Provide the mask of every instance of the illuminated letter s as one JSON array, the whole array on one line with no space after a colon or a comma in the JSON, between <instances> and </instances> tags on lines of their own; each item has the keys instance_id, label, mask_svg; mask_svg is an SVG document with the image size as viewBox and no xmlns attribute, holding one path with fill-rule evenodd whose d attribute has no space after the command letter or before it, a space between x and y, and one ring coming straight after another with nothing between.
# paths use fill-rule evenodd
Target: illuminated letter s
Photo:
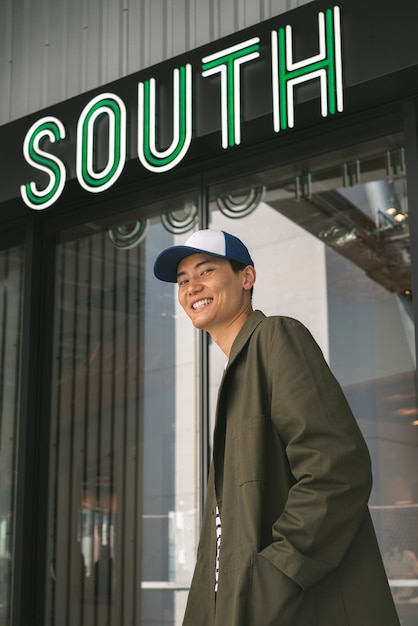
<instances>
[{"instance_id":1,"label":"illuminated letter s","mask_svg":"<svg viewBox=\"0 0 418 626\"><path fill-rule=\"evenodd\" d=\"M32 182L21 185L21 195L23 200L28 207L37 210L45 209L54 203L60 196L64 188L66 180L66 170L62 161L58 157L42 150L40 146L42 141L46 138L52 143L65 138L65 129L61 121L54 117L44 117L33 124L26 135L23 147L23 152L25 160L33 167L43 172L49 177L49 181L45 188L39 189L36 183Z\"/></svg>"}]
</instances>

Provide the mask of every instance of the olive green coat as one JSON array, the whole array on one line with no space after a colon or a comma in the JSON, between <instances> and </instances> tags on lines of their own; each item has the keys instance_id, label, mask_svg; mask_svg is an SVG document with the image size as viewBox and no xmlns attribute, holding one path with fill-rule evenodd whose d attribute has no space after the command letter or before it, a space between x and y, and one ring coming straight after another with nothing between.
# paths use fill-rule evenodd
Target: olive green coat
<instances>
[{"instance_id":1,"label":"olive green coat","mask_svg":"<svg viewBox=\"0 0 418 626\"><path fill-rule=\"evenodd\" d=\"M249 318L235 340L219 391L212 464L196 565L183 624L192 626L399 626L367 506L371 485L370 459L366 445L340 388L325 362L321 352L306 328L295 320L283 317L266 317L257 310ZM220 508L222 523L219 586L215 601L214 584L215 562L215 504Z\"/></svg>"}]
</instances>

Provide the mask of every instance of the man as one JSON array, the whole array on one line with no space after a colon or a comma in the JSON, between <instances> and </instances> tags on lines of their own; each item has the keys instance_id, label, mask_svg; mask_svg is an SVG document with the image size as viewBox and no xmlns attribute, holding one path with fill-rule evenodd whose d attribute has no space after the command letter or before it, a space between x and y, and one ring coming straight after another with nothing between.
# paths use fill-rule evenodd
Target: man
<instances>
[{"instance_id":1,"label":"man","mask_svg":"<svg viewBox=\"0 0 418 626\"><path fill-rule=\"evenodd\" d=\"M251 295L256 276L253 262L245 245L234 236L220 231L203 230L194 233L184 245L168 248L156 258L154 273L160 280L178 283L178 300L196 328L205 329L229 358L219 390L212 460L196 565L183 624L189 626L394 626L399 624L367 506L371 485L370 459L366 445L342 392L311 335L300 322L286 317L266 317L259 311L253 311ZM217 539L217 521L222 531Z\"/></svg>"}]
</instances>

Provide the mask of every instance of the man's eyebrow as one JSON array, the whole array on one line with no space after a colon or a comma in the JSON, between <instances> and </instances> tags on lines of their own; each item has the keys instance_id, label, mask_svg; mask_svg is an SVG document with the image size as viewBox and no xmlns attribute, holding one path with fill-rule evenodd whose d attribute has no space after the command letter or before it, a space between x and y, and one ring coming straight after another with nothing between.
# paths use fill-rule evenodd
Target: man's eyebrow
<instances>
[{"instance_id":1,"label":"man's eyebrow","mask_svg":"<svg viewBox=\"0 0 418 626\"><path fill-rule=\"evenodd\" d=\"M200 261L193 266L193 269L197 269L203 265L208 264L215 262L215 259L209 258L201 261ZM177 278L178 278L186 274L186 271L182 271L177 273Z\"/></svg>"}]
</instances>

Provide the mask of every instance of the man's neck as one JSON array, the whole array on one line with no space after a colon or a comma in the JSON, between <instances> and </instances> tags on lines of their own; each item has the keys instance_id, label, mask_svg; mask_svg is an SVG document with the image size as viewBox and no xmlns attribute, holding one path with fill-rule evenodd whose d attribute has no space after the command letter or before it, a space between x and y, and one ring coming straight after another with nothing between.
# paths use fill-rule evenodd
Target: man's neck
<instances>
[{"instance_id":1,"label":"man's neck","mask_svg":"<svg viewBox=\"0 0 418 626\"><path fill-rule=\"evenodd\" d=\"M247 320L253 312L252 306L250 304L242 313L227 326L220 329L216 329L209 332L212 338L215 342L225 354L229 358L232 346L239 332Z\"/></svg>"}]
</instances>

